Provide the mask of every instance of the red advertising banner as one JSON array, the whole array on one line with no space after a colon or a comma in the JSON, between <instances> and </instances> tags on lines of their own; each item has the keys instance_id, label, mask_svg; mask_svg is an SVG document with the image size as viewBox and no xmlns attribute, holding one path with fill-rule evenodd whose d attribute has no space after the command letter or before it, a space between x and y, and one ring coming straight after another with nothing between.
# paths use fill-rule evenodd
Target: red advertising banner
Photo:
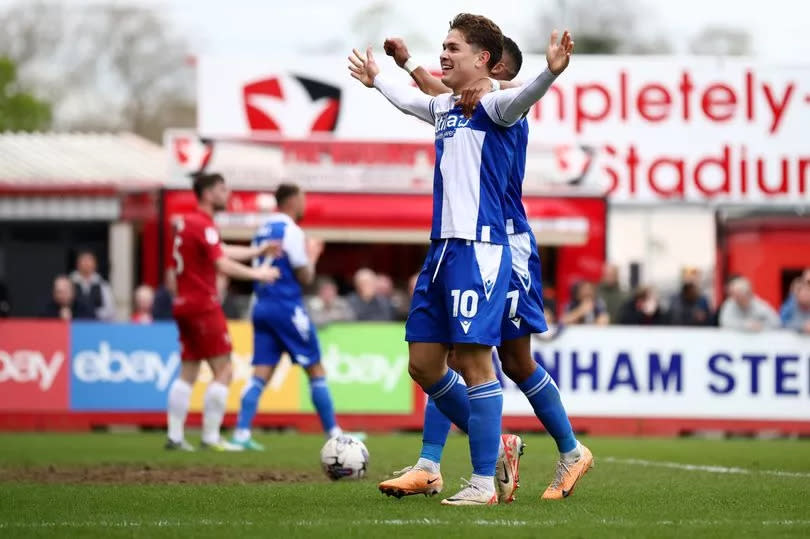
<instances>
[{"instance_id":1,"label":"red advertising banner","mask_svg":"<svg viewBox=\"0 0 810 539\"><path fill-rule=\"evenodd\" d=\"M15 410L68 411L69 360L69 325L61 321L31 321L11 320L0 322L0 410Z\"/></svg>"}]
</instances>

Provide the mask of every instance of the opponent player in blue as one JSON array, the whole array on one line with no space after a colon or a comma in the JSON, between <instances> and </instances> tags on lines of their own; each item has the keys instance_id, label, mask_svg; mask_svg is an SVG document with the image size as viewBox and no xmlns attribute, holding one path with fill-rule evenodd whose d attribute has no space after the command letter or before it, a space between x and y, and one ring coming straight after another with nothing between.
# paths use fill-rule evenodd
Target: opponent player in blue
<instances>
[{"instance_id":1,"label":"opponent player in blue","mask_svg":"<svg viewBox=\"0 0 810 539\"><path fill-rule=\"evenodd\" d=\"M313 240L307 241L298 223L305 212L305 195L297 185L283 184L276 189L277 212L273 213L257 231L252 243L259 245L269 241L281 242L282 254L276 258L262 257L254 260L254 265L273 265L281 271L280 279L271 284L256 283L254 287L255 301L252 316L254 337L253 374L243 393L237 423L232 442L250 450L264 450L263 446L252 438L250 429L262 393L283 353L287 353L293 362L303 367L309 377L312 401L317 411L324 431L329 438L343 434L336 422L332 401L325 377L325 371L321 363L320 349L315 329L304 309L301 286L311 283L315 274L315 266L323 248L322 243Z\"/></svg>"},{"instance_id":2,"label":"opponent player in blue","mask_svg":"<svg viewBox=\"0 0 810 539\"><path fill-rule=\"evenodd\" d=\"M489 505L498 503L494 479L500 439L503 396L492 366L490 348L500 344L501 323L511 269L503 202L520 128L516 125L526 110L543 95L555 78L548 70L521 88L487 94L469 119L465 117L452 94L430 97L410 87L393 83L381 76L370 47L364 56L357 50L350 59L352 76L369 87L375 87L397 108L435 125L436 155L434 178L434 211L430 251L418 278L406 327L406 339L409 343L409 372L444 414L469 434L473 475L460 492L441 502L446 505ZM504 36L493 22L479 15L459 14L451 23L440 58L443 72L442 82L456 93L480 79L501 59ZM448 345L452 344L467 387L460 383L458 374L447 368Z\"/></svg>"},{"instance_id":3,"label":"opponent player in blue","mask_svg":"<svg viewBox=\"0 0 810 539\"><path fill-rule=\"evenodd\" d=\"M591 468L593 458L588 448L577 441L556 386L548 373L533 360L530 348L530 334L546 332L547 326L543 310L541 266L535 239L530 227L522 201L522 190L528 141L528 123L524 116L520 122L520 139L516 151L516 157L505 196L506 225L512 256L512 274L502 328L502 343L498 350L504 371L525 394L542 424L555 440L560 455L554 479L542 495L542 499L559 499L569 496L578 480ZM439 462L450 427L450 421L430 399L426 407L423 446L419 461L395 478L381 484L386 488L396 489L405 494L416 494L434 490L441 481ZM517 436L504 434L502 446L503 457L498 466L496 483L501 501L511 502L518 485L518 469L521 439ZM394 58L397 64L408 71L421 89L429 95L439 95L448 91L442 82L412 60L405 44L401 39L388 39L385 43L386 53ZM522 53L514 41L504 36L504 49L501 60L491 71L490 75L500 82L501 87L514 87L516 83L509 83L522 68ZM485 80L464 92L485 93L490 90L490 82ZM551 66L557 45L556 36L552 36L546 59Z\"/></svg>"}]
</instances>

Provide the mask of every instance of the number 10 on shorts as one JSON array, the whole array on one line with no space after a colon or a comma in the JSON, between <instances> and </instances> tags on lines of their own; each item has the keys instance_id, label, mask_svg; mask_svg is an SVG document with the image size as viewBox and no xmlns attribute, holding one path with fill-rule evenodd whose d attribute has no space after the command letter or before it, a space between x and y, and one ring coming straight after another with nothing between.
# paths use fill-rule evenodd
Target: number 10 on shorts
<instances>
[{"instance_id":1,"label":"number 10 on shorts","mask_svg":"<svg viewBox=\"0 0 810 539\"><path fill-rule=\"evenodd\" d=\"M459 311L461 315L466 318L471 318L476 317L478 305L478 294L473 290L468 290L462 291L458 289L450 290L453 301L452 317L459 317Z\"/></svg>"}]
</instances>

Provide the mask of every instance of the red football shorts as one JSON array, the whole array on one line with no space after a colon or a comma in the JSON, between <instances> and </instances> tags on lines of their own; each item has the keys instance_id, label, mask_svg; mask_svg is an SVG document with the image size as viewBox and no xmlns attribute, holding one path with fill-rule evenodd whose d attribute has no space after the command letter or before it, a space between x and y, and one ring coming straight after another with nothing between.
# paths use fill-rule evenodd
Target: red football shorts
<instances>
[{"instance_id":1,"label":"red football shorts","mask_svg":"<svg viewBox=\"0 0 810 539\"><path fill-rule=\"evenodd\" d=\"M206 312L199 312L179 315L175 313L175 319L178 327L181 350L181 357L183 361L198 361L230 354L232 347L225 317L221 309L217 308Z\"/></svg>"}]
</instances>

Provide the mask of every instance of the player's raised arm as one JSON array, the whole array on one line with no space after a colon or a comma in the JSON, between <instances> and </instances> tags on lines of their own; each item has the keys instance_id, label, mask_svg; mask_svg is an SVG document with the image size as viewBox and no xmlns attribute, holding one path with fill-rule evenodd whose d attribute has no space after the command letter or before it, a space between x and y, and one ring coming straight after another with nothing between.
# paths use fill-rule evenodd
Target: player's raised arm
<instances>
[{"instance_id":1,"label":"player's raised arm","mask_svg":"<svg viewBox=\"0 0 810 539\"><path fill-rule=\"evenodd\" d=\"M508 126L516 123L534 103L541 99L559 74L565 70L569 63L573 50L574 42L567 29L558 43L558 33L555 29L551 34L550 43L546 54L548 67L533 80L517 88L513 88L489 94L482 101L490 117L497 123Z\"/></svg>"},{"instance_id":2,"label":"player's raised arm","mask_svg":"<svg viewBox=\"0 0 810 539\"><path fill-rule=\"evenodd\" d=\"M278 268L271 266L261 266L254 268L246 266L224 255L218 258L215 263L217 271L230 277L238 280L257 281L265 283L271 283L278 279L280 275Z\"/></svg>"},{"instance_id":3,"label":"player's raised arm","mask_svg":"<svg viewBox=\"0 0 810 539\"><path fill-rule=\"evenodd\" d=\"M418 64L411 56L404 41L400 38L387 38L384 43L384 49L387 55L392 57L398 66L408 72L422 92L428 95L433 96L449 93L452 91L443 84L439 78L434 76L426 69Z\"/></svg>"},{"instance_id":4,"label":"player's raised arm","mask_svg":"<svg viewBox=\"0 0 810 539\"><path fill-rule=\"evenodd\" d=\"M382 76L374 58L372 48L368 47L365 55L353 48L353 54L348 57L350 63L349 68L351 76L370 88L374 87L381 93L396 107L403 112L414 116L432 125L435 119L432 112L433 98L422 93L415 88L398 84L387 80Z\"/></svg>"},{"instance_id":5,"label":"player's raised arm","mask_svg":"<svg viewBox=\"0 0 810 539\"><path fill-rule=\"evenodd\" d=\"M277 242L266 242L259 245L250 246L222 244L223 251L227 257L233 260L241 262L245 262L261 256L278 256L281 252L281 245Z\"/></svg>"}]
</instances>

